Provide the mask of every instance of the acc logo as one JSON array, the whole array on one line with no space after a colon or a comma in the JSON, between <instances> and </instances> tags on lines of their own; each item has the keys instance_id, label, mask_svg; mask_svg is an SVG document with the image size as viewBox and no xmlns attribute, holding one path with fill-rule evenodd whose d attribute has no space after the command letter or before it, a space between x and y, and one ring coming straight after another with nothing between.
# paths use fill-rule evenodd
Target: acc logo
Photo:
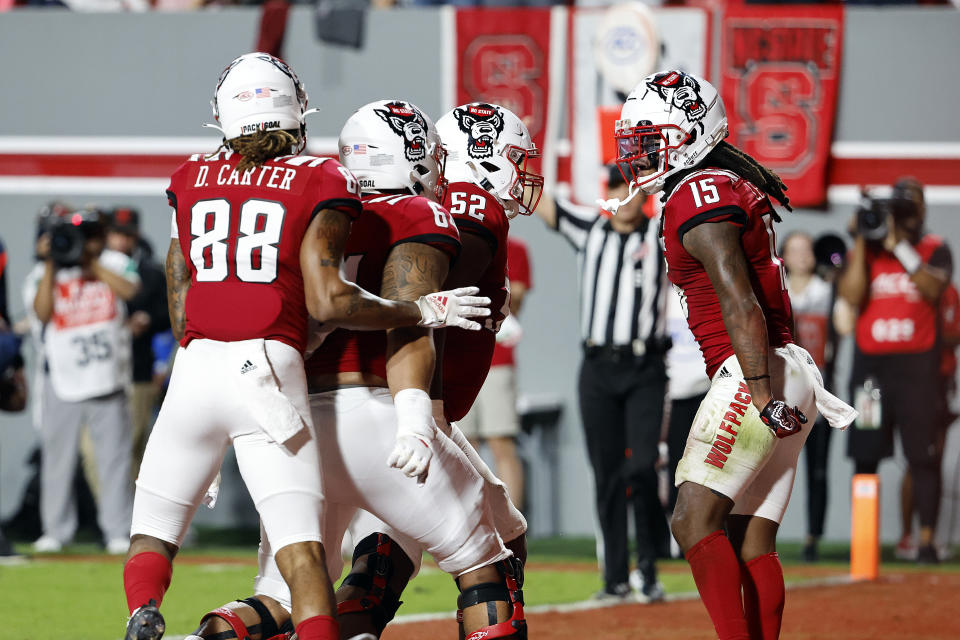
<instances>
[{"instance_id":1,"label":"acc logo","mask_svg":"<svg viewBox=\"0 0 960 640\"><path fill-rule=\"evenodd\" d=\"M404 153L407 160L412 162L422 160L426 157L426 140L427 126L425 118L417 109L402 101L387 102L383 108L373 109L390 127L393 132L402 137L404 144Z\"/></svg>"},{"instance_id":2,"label":"acc logo","mask_svg":"<svg viewBox=\"0 0 960 640\"><path fill-rule=\"evenodd\" d=\"M454 115L457 120L460 130L468 136L468 154L471 158L478 159L488 158L492 156L495 142L505 126L502 113L498 107L485 103L474 103L454 110Z\"/></svg>"},{"instance_id":3,"label":"acc logo","mask_svg":"<svg viewBox=\"0 0 960 640\"><path fill-rule=\"evenodd\" d=\"M647 76L657 69L660 56L661 41L654 16L646 6L636 1L614 5L606 10L594 35L593 55L596 66L605 80L617 90L628 93Z\"/></svg>"},{"instance_id":4,"label":"acc logo","mask_svg":"<svg viewBox=\"0 0 960 640\"><path fill-rule=\"evenodd\" d=\"M341 155L345 156L349 156L352 152L352 147L348 145L346 145L341 147L340 152L341 150Z\"/></svg>"},{"instance_id":5,"label":"acc logo","mask_svg":"<svg viewBox=\"0 0 960 640\"><path fill-rule=\"evenodd\" d=\"M254 97L253 91L246 90L233 97L240 101L244 102L248 101Z\"/></svg>"}]
</instances>

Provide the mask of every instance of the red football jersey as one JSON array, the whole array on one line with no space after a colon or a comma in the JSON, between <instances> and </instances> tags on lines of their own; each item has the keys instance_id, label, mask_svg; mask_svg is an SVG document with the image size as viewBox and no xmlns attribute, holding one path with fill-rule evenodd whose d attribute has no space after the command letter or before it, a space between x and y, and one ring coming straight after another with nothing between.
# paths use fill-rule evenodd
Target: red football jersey
<instances>
[{"instance_id":1,"label":"red football jersey","mask_svg":"<svg viewBox=\"0 0 960 640\"><path fill-rule=\"evenodd\" d=\"M870 290L858 317L856 325L856 342L859 349L866 354L920 353L934 349L937 338L938 311L936 305L925 300L898 259L890 252L868 245L866 258ZM925 235L915 247L924 262L929 263L935 251L943 245L943 240L936 235Z\"/></svg>"},{"instance_id":2,"label":"red football jersey","mask_svg":"<svg viewBox=\"0 0 960 640\"><path fill-rule=\"evenodd\" d=\"M705 359L708 376L712 377L725 359L735 353L722 319L719 300L702 264L685 250L682 243L683 235L697 225L705 223L729 223L741 228L741 243L749 269L753 291L764 313L770 346L777 347L793 342L792 329L792 312L781 261L776 252L776 239L771 215L773 210L768 197L748 181L727 170L708 168L691 174L678 184L664 206L661 231L669 279L679 291L690 328L698 343Z\"/></svg>"},{"instance_id":3,"label":"red football jersey","mask_svg":"<svg viewBox=\"0 0 960 640\"><path fill-rule=\"evenodd\" d=\"M508 234L509 222L502 204L493 196L476 184L467 182L456 182L449 185L444 202L453 216L461 233L472 233L481 237L489 246L493 256L487 268L475 285L480 288L479 295L489 297L491 301L491 316L485 319L483 331L471 331L455 328L446 329L443 363L443 395L446 416L450 420L460 420L472 405L487 375L495 346L495 335L509 310L509 291L507 287Z\"/></svg>"},{"instance_id":4,"label":"red football jersey","mask_svg":"<svg viewBox=\"0 0 960 640\"><path fill-rule=\"evenodd\" d=\"M458 230L446 209L422 196L402 195L375 195L363 196L363 213L354 221L344 254L344 269L346 277L371 293L380 294L383 270L392 249L399 244L415 242L437 247L455 257L461 248ZM308 374L332 374L346 372L363 372L386 378L386 333L382 331L360 331L336 329L326 337L322 344L306 363Z\"/></svg>"},{"instance_id":5,"label":"red football jersey","mask_svg":"<svg viewBox=\"0 0 960 640\"><path fill-rule=\"evenodd\" d=\"M208 159L198 153L174 172L167 193L171 205L176 211L176 233L193 281L186 297L186 325L183 346L196 337L230 342L258 338L280 340L302 351L306 344L307 315L300 261L300 246L306 230L316 213L323 209L337 209L356 216L360 209L358 185L352 174L335 160L308 156L283 156L242 174L234 169L242 156L224 151Z\"/></svg>"}]
</instances>

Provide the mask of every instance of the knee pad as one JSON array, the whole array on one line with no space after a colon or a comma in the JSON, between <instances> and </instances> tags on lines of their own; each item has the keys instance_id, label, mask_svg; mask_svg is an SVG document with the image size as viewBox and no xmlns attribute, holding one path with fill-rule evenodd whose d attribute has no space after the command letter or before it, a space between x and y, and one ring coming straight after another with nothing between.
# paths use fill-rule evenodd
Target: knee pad
<instances>
[{"instance_id":1,"label":"knee pad","mask_svg":"<svg viewBox=\"0 0 960 640\"><path fill-rule=\"evenodd\" d=\"M513 638L520 640L527 640L527 629L523 607L523 594L521 589L523 581L522 564L515 558L509 558L498 563L497 568L504 579L503 583L483 583L466 588L459 596L457 618L460 624L463 620L463 609L480 604L487 603L488 609L488 626L483 627L466 636L465 640L493 640L497 638ZM496 604L497 600L507 602L511 608L510 618L503 622L497 622Z\"/></svg>"},{"instance_id":2,"label":"knee pad","mask_svg":"<svg viewBox=\"0 0 960 640\"><path fill-rule=\"evenodd\" d=\"M337 615L353 613L368 613L379 635L393 618L402 603L388 584L395 571L391 555L399 552L388 535L381 533L373 533L357 543L353 556L354 566L360 556L367 555L366 570L361 573L352 572L343 580L342 584L359 588L367 591L365 596L337 603Z\"/></svg>"},{"instance_id":3,"label":"knee pad","mask_svg":"<svg viewBox=\"0 0 960 640\"><path fill-rule=\"evenodd\" d=\"M227 607L221 607L210 612L203 616L200 626L212 617L218 617L222 619L231 627L231 631L225 631L206 636L204 640L230 640L234 638L241 640L249 640L251 632L260 634L261 640L286 640L294 630L290 618L279 626L267 607L256 598L252 597L237 601L249 606L256 611L260 619L260 623L247 627L240 617L234 610ZM199 637L199 627L195 634Z\"/></svg>"}]
</instances>

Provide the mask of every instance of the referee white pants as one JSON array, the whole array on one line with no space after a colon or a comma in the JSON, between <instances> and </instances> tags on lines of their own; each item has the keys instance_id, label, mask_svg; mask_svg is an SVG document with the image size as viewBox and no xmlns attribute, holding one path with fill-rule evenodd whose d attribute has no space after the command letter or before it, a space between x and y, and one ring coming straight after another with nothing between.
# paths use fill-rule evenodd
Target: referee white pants
<instances>
[{"instance_id":1,"label":"referee white pants","mask_svg":"<svg viewBox=\"0 0 960 640\"><path fill-rule=\"evenodd\" d=\"M208 488L218 473L228 445L233 444L242 478L258 511L268 539L274 550L301 541L320 541L324 500L316 438L310 423L283 447L269 438L247 409L237 380L243 360L237 361L238 344L196 339L176 354L169 388L146 448L136 488L131 535L145 534L180 546L189 525ZM266 355L282 392L309 418L303 359L297 350L278 341L266 341Z\"/></svg>"},{"instance_id":2,"label":"referee white pants","mask_svg":"<svg viewBox=\"0 0 960 640\"><path fill-rule=\"evenodd\" d=\"M484 501L483 480L458 446L446 437L437 437L431 445L433 456L426 482L422 485L386 464L396 436L396 414L389 389L357 387L310 395L310 403L320 442L327 501L324 532L328 573L334 579L341 574L344 562L339 552L343 536L359 508L368 511L397 531L412 539L436 559L441 569L455 577L511 556L496 531ZM268 595L289 608L289 592L276 567L270 546L261 542L259 574L255 586L257 595Z\"/></svg>"}]
</instances>

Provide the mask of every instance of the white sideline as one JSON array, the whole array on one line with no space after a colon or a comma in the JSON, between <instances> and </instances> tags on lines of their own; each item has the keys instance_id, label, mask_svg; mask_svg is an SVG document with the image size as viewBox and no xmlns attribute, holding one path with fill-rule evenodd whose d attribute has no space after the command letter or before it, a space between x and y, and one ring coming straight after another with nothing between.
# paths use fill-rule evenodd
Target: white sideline
<instances>
[{"instance_id":1,"label":"white sideline","mask_svg":"<svg viewBox=\"0 0 960 640\"><path fill-rule=\"evenodd\" d=\"M622 601L608 601L586 600L564 604L550 604L525 607L525 613L539 614L544 613L564 613L595 610L606 608L640 604L638 600ZM785 590L789 591L825 587L849 585L859 581L847 575L839 575L804 581L800 583L787 585ZM435 621L454 620L456 616L454 612L412 614L397 616L391 623L392 625L403 624L410 624ZM699 599L699 594L695 591L666 595L665 602L691 601ZM187 636L171 636L168 640L184 640Z\"/></svg>"}]
</instances>

